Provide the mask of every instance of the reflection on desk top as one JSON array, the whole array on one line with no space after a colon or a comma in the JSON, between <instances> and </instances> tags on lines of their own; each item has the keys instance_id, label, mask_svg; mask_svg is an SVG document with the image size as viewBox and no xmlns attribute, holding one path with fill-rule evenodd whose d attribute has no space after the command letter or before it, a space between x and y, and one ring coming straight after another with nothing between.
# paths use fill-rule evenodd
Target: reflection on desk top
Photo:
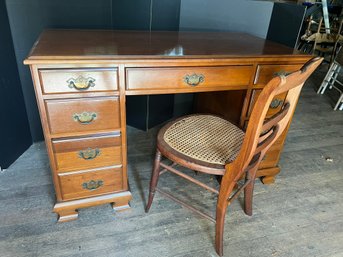
<instances>
[{"instance_id":1,"label":"reflection on desk top","mask_svg":"<svg viewBox=\"0 0 343 257\"><path fill-rule=\"evenodd\" d=\"M46 30L41 35L35 44L28 58L25 62L27 64L40 60L63 60L98 59L126 59L145 58L150 59L173 58L220 58L241 57L276 56L305 55L292 49L282 45L247 34L230 32L173 32L161 31L157 32L139 31L85 30Z\"/></svg>"}]
</instances>

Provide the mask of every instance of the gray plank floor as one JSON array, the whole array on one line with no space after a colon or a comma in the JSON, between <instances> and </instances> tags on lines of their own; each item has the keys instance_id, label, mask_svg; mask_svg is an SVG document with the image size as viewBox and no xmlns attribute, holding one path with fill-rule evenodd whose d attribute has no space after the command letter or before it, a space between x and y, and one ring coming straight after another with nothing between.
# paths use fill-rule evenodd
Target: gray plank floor
<instances>
[{"instance_id":1,"label":"gray plank floor","mask_svg":"<svg viewBox=\"0 0 343 257\"><path fill-rule=\"evenodd\" d=\"M154 149L155 129L147 133L129 128L129 173L130 185L133 195L132 210L115 214L108 205L79 210L79 220L62 224L56 224L56 215L50 211L54 203L54 194L46 151L43 143L33 144L8 170L0 172L0 257L39 256L150 256L196 257L217 256L214 250L214 224L194 215L189 211L157 194L150 213L145 215L144 210ZM259 257L274 256L281 257L292 256L343 257L343 113L332 111L333 100L338 96L331 93L319 96L315 92L326 69L321 68L310 79L303 90L280 163L282 171L274 185L266 186L257 181L254 202L254 213L252 217L245 216L241 208L241 198L229 207L225 229L225 256ZM170 186L179 189L173 190L176 194L185 193L184 198L191 197L200 208L214 210L215 198L212 194L205 192L194 185L190 185L172 175L168 174L161 178L160 185L166 189ZM201 179L214 184L213 178L201 175ZM333 158L332 162L326 161L326 157Z\"/></svg>"}]
</instances>

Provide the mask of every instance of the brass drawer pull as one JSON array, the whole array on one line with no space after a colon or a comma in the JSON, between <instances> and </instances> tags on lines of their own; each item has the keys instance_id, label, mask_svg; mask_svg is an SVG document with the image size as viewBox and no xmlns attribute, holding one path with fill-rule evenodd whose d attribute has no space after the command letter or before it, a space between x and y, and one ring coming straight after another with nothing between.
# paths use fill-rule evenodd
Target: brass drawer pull
<instances>
[{"instance_id":1,"label":"brass drawer pull","mask_svg":"<svg viewBox=\"0 0 343 257\"><path fill-rule=\"evenodd\" d=\"M270 105L271 110L272 109L276 109L277 108L283 104L283 100L277 99L278 98L274 99L273 99Z\"/></svg>"},{"instance_id":2,"label":"brass drawer pull","mask_svg":"<svg viewBox=\"0 0 343 257\"><path fill-rule=\"evenodd\" d=\"M97 113L93 112L83 112L79 114L78 113L74 113L72 117L73 117L74 121L78 122L85 125L89 124L94 120L97 118Z\"/></svg>"},{"instance_id":3,"label":"brass drawer pull","mask_svg":"<svg viewBox=\"0 0 343 257\"><path fill-rule=\"evenodd\" d=\"M90 160L94 159L101 154L101 153L100 149L96 148L95 149L89 148L85 149L87 150L82 150L78 152L78 156L81 158L82 158L86 160Z\"/></svg>"},{"instance_id":4,"label":"brass drawer pull","mask_svg":"<svg viewBox=\"0 0 343 257\"><path fill-rule=\"evenodd\" d=\"M184 76L184 82L191 86L196 86L203 82L204 82L205 76L202 74L198 74L200 75L193 73L195 74L189 75Z\"/></svg>"},{"instance_id":5,"label":"brass drawer pull","mask_svg":"<svg viewBox=\"0 0 343 257\"><path fill-rule=\"evenodd\" d=\"M85 189L92 191L97 189L104 185L103 180L99 180L95 181L96 180L91 180L87 182L85 182L82 184L82 188Z\"/></svg>"},{"instance_id":6,"label":"brass drawer pull","mask_svg":"<svg viewBox=\"0 0 343 257\"><path fill-rule=\"evenodd\" d=\"M77 78L76 79L72 78L71 77L68 81L67 79L68 87L70 88L74 88L81 91L89 89L90 87L94 87L95 85L95 79L91 77L86 78L81 75Z\"/></svg>"}]
</instances>

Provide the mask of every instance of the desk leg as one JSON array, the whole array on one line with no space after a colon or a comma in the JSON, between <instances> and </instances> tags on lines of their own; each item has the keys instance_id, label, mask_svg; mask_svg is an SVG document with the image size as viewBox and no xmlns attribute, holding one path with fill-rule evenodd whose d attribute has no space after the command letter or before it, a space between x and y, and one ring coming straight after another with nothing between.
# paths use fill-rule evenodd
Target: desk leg
<instances>
[{"instance_id":1,"label":"desk leg","mask_svg":"<svg viewBox=\"0 0 343 257\"><path fill-rule=\"evenodd\" d=\"M70 221L74 220L78 218L78 209L90 207L98 205L106 204L110 203L115 211L122 211L130 209L129 202L132 197L130 191L124 191L122 192L114 193L81 199L62 202L56 203L53 211L58 214L58 223L63 222Z\"/></svg>"},{"instance_id":2,"label":"desk leg","mask_svg":"<svg viewBox=\"0 0 343 257\"><path fill-rule=\"evenodd\" d=\"M57 220L59 223L75 220L78 218L78 211L73 209L69 209L71 210L66 210L60 211L56 214L58 214L58 220Z\"/></svg>"},{"instance_id":3,"label":"desk leg","mask_svg":"<svg viewBox=\"0 0 343 257\"><path fill-rule=\"evenodd\" d=\"M131 200L131 197L127 198L123 198L119 199L115 202L112 203L112 208L117 212L124 211L128 209L130 209L129 201Z\"/></svg>"}]
</instances>

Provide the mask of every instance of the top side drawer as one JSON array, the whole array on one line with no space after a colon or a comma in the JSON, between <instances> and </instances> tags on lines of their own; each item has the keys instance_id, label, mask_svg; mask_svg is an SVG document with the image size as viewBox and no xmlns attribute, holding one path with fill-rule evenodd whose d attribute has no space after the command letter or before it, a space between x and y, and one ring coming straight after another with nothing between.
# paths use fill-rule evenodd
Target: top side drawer
<instances>
[{"instance_id":1,"label":"top side drawer","mask_svg":"<svg viewBox=\"0 0 343 257\"><path fill-rule=\"evenodd\" d=\"M234 87L235 88L242 89L247 87L253 74L253 66L247 65L241 66L224 66L202 67L167 67L137 68L126 68L127 83L126 87L128 91L141 90L146 90L158 92L163 90L164 92L170 90L181 92L206 91L217 90L221 89L223 90Z\"/></svg>"},{"instance_id":2,"label":"top side drawer","mask_svg":"<svg viewBox=\"0 0 343 257\"><path fill-rule=\"evenodd\" d=\"M263 85L267 84L274 76L284 73L288 73L296 71L300 69L303 65L301 64L298 64L294 65L258 65L256 75L254 80L254 84Z\"/></svg>"},{"instance_id":3,"label":"top side drawer","mask_svg":"<svg viewBox=\"0 0 343 257\"><path fill-rule=\"evenodd\" d=\"M114 68L105 68L101 69L40 69L39 74L42 87L42 94L67 93L107 91L111 91L118 90L118 85L117 70Z\"/></svg>"}]
</instances>

